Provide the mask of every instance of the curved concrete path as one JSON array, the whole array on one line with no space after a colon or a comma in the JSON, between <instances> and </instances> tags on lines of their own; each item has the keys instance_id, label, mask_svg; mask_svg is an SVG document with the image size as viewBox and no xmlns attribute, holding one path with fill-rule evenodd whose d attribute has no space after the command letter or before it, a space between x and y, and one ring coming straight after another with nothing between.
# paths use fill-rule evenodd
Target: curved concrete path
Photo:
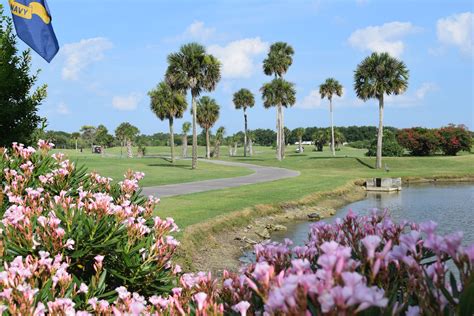
<instances>
[{"instance_id":1,"label":"curved concrete path","mask_svg":"<svg viewBox=\"0 0 474 316\"><path fill-rule=\"evenodd\" d=\"M152 195L160 198L209 191L227 188L238 187L245 185L267 182L299 176L300 172L298 171L275 167L260 166L251 164L217 160L206 160L206 162L230 166L243 167L253 170L255 172L249 175L237 177L220 179L215 179L192 182L166 185L148 187L144 187L142 193L145 195Z\"/></svg>"}]
</instances>

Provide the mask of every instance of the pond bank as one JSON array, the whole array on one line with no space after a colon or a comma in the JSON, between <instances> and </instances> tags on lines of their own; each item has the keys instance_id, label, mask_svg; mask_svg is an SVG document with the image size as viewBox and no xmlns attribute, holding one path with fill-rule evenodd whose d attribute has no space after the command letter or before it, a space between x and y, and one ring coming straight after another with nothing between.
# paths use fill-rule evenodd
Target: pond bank
<instances>
[{"instance_id":1,"label":"pond bank","mask_svg":"<svg viewBox=\"0 0 474 316\"><path fill-rule=\"evenodd\" d=\"M210 221L190 226L185 229L181 239L182 243L178 254L180 263L189 271L198 271L202 270L220 274L224 269L236 271L242 263L239 259L245 251L252 249L253 245L266 239L275 230L285 229L284 225L296 221L308 221L308 215L318 216L322 219L334 215L337 209L353 202L366 198L366 192L362 185L364 180L354 180L343 186L335 189L311 194L297 201L272 205L259 205L215 218ZM403 178L404 184L428 182L453 182L474 181L474 176L466 176L460 177L448 176L444 177L423 178L411 177Z\"/></svg>"}]
</instances>

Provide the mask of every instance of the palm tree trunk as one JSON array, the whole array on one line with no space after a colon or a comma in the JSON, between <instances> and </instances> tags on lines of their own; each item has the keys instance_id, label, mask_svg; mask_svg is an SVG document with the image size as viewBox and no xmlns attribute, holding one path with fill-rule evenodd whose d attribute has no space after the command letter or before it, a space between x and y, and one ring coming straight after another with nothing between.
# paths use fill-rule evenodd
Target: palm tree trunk
<instances>
[{"instance_id":1,"label":"palm tree trunk","mask_svg":"<svg viewBox=\"0 0 474 316\"><path fill-rule=\"evenodd\" d=\"M123 150L124 140L121 140L120 143L120 150L121 148L120 153L120 157L123 158Z\"/></svg>"},{"instance_id":2,"label":"palm tree trunk","mask_svg":"<svg viewBox=\"0 0 474 316\"><path fill-rule=\"evenodd\" d=\"M234 142L233 156L236 156L237 154L238 146L238 142Z\"/></svg>"},{"instance_id":3,"label":"palm tree trunk","mask_svg":"<svg viewBox=\"0 0 474 316\"><path fill-rule=\"evenodd\" d=\"M197 167L197 137L196 108L195 96L193 94L192 96L192 110L193 118L192 122L193 126L193 130L192 149L192 169L196 169Z\"/></svg>"},{"instance_id":4,"label":"palm tree trunk","mask_svg":"<svg viewBox=\"0 0 474 316\"><path fill-rule=\"evenodd\" d=\"M285 149L286 145L285 141L284 124L284 118L283 107L281 107L280 114L280 126L281 132L280 130L281 140L280 142L281 148L280 152L281 156L280 160L283 160L285 157Z\"/></svg>"},{"instance_id":5,"label":"palm tree trunk","mask_svg":"<svg viewBox=\"0 0 474 316\"><path fill-rule=\"evenodd\" d=\"M249 151L249 156L252 156L253 154L253 142L251 138L250 137L248 141Z\"/></svg>"},{"instance_id":6,"label":"palm tree trunk","mask_svg":"<svg viewBox=\"0 0 474 316\"><path fill-rule=\"evenodd\" d=\"M209 128L206 128L206 158L209 159L210 159L210 141L209 132Z\"/></svg>"},{"instance_id":7,"label":"palm tree trunk","mask_svg":"<svg viewBox=\"0 0 474 316\"><path fill-rule=\"evenodd\" d=\"M383 95L379 97L379 123L377 141L377 149L376 162L376 166L377 170L382 168L382 145L383 137L383 112L384 102Z\"/></svg>"},{"instance_id":8,"label":"palm tree trunk","mask_svg":"<svg viewBox=\"0 0 474 316\"><path fill-rule=\"evenodd\" d=\"M171 157L171 163L174 163L175 159L174 150L174 140L173 123L173 118L170 118L169 120L170 138Z\"/></svg>"},{"instance_id":9,"label":"palm tree trunk","mask_svg":"<svg viewBox=\"0 0 474 316\"><path fill-rule=\"evenodd\" d=\"M302 137L299 137L299 152L301 155L302 151Z\"/></svg>"},{"instance_id":10,"label":"palm tree trunk","mask_svg":"<svg viewBox=\"0 0 474 316\"><path fill-rule=\"evenodd\" d=\"M280 119L281 105L278 105L277 108L277 123L276 127L277 133L276 154L276 157L280 162L281 158L281 128Z\"/></svg>"},{"instance_id":11,"label":"palm tree trunk","mask_svg":"<svg viewBox=\"0 0 474 316\"><path fill-rule=\"evenodd\" d=\"M77 151L78 147L78 140L76 137L75 142L75 151Z\"/></svg>"},{"instance_id":12,"label":"palm tree trunk","mask_svg":"<svg viewBox=\"0 0 474 316\"><path fill-rule=\"evenodd\" d=\"M332 99L329 99L330 103L330 107L331 125L331 147L333 156L335 156L335 142L334 133L333 116L333 112Z\"/></svg>"},{"instance_id":13,"label":"palm tree trunk","mask_svg":"<svg viewBox=\"0 0 474 316\"><path fill-rule=\"evenodd\" d=\"M127 152L128 158L133 158L132 145L131 140L127 139L126 142L127 148Z\"/></svg>"},{"instance_id":14,"label":"palm tree trunk","mask_svg":"<svg viewBox=\"0 0 474 316\"><path fill-rule=\"evenodd\" d=\"M182 156L183 158L187 158L187 134L183 134L182 143Z\"/></svg>"},{"instance_id":15,"label":"palm tree trunk","mask_svg":"<svg viewBox=\"0 0 474 316\"><path fill-rule=\"evenodd\" d=\"M247 155L247 145L248 147L247 140L247 117L246 110L244 107L244 120L245 124L244 133L244 157L248 156Z\"/></svg>"}]
</instances>

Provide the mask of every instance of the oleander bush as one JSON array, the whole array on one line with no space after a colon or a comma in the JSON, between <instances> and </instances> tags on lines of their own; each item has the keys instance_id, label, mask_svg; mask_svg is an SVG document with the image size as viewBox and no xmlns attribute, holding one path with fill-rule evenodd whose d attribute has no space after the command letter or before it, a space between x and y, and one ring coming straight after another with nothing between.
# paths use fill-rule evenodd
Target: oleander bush
<instances>
[{"instance_id":1,"label":"oleander bush","mask_svg":"<svg viewBox=\"0 0 474 316\"><path fill-rule=\"evenodd\" d=\"M459 151L466 151L470 152L472 145L472 139L471 134L468 129L464 126L460 125L448 125L448 126L441 128L438 133L440 138L440 147L445 155L451 155L455 156Z\"/></svg>"},{"instance_id":2,"label":"oleander bush","mask_svg":"<svg viewBox=\"0 0 474 316\"><path fill-rule=\"evenodd\" d=\"M434 154L439 148L440 142L440 138L437 129L430 129L419 127L414 127L400 130L397 134L398 143L409 151L411 155L416 156L426 156Z\"/></svg>"},{"instance_id":3,"label":"oleander bush","mask_svg":"<svg viewBox=\"0 0 474 316\"><path fill-rule=\"evenodd\" d=\"M1 151L2 179L1 194L4 213L0 226L0 249L2 261L0 272L0 313L6 315L225 315L471 315L474 311L474 246L462 246L462 232L443 236L436 234L436 224L432 222L419 224L404 222L394 223L387 212L361 216L351 213L333 224L317 223L311 227L306 245L293 247L289 239L282 243L268 242L255 246L256 262L242 268L239 273L225 272L218 279L205 272L183 274L171 260L178 243L170 234L178 229L172 220L152 216L157 200L141 198L138 182L144 174L128 172L123 181L116 184L94 173L88 174L59 154L49 156L47 151L53 145L40 141L38 150L14 144L12 149Z\"/></svg>"}]
</instances>

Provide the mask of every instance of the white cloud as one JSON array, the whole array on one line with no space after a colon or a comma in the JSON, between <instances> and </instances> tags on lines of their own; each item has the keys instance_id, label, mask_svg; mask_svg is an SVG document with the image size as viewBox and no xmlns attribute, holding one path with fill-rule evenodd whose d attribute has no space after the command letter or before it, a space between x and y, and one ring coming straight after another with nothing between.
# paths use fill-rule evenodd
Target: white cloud
<instances>
[{"instance_id":1,"label":"white cloud","mask_svg":"<svg viewBox=\"0 0 474 316\"><path fill-rule=\"evenodd\" d=\"M112 103L113 107L121 111L131 111L136 109L139 103L142 99L142 98L141 94L137 93L132 93L126 96L114 96L112 100Z\"/></svg>"},{"instance_id":2,"label":"white cloud","mask_svg":"<svg viewBox=\"0 0 474 316\"><path fill-rule=\"evenodd\" d=\"M329 101L326 99L322 100L319 91L319 89L312 89L309 94L304 97L302 102L296 104L296 107L302 109L310 109L329 108ZM335 96L333 96L333 106L338 106L342 105L339 103L339 101L344 99L345 91L343 88L343 94L341 97Z\"/></svg>"},{"instance_id":3,"label":"white cloud","mask_svg":"<svg viewBox=\"0 0 474 316\"><path fill-rule=\"evenodd\" d=\"M437 20L437 37L440 42L445 45L453 45L458 47L463 54L469 55L473 53L474 49L473 31L474 27L474 14L471 12L463 12L465 13L456 14Z\"/></svg>"},{"instance_id":4,"label":"white cloud","mask_svg":"<svg viewBox=\"0 0 474 316\"><path fill-rule=\"evenodd\" d=\"M62 71L62 78L66 80L77 80L82 70L91 64L99 61L104 58L104 51L111 49L113 45L108 39L100 37L95 38L84 39L78 42L67 44L64 45L61 50L61 54L65 56L65 62Z\"/></svg>"},{"instance_id":5,"label":"white cloud","mask_svg":"<svg viewBox=\"0 0 474 316\"><path fill-rule=\"evenodd\" d=\"M190 25L189 25L184 34L184 36L203 41L205 41L212 37L215 33L215 28L206 27L203 21L195 21Z\"/></svg>"},{"instance_id":6,"label":"white cloud","mask_svg":"<svg viewBox=\"0 0 474 316\"><path fill-rule=\"evenodd\" d=\"M269 44L263 41L258 37L254 38L251 38L239 40L231 42L225 46L215 45L208 46L208 52L212 54L220 60L222 64L222 76L225 78L249 78L254 72L256 67L254 57L259 55L267 51Z\"/></svg>"},{"instance_id":7,"label":"white cloud","mask_svg":"<svg viewBox=\"0 0 474 316\"><path fill-rule=\"evenodd\" d=\"M380 26L371 26L354 31L348 39L349 44L353 47L363 51L382 52L386 52L395 57L400 57L406 47L402 39L402 38L419 30L420 29L408 22L399 22L395 21L395 22L386 23Z\"/></svg>"},{"instance_id":8,"label":"white cloud","mask_svg":"<svg viewBox=\"0 0 474 316\"><path fill-rule=\"evenodd\" d=\"M65 115L70 114L70 111L67 105L63 102L62 102L57 106L57 110L56 108L57 113L62 114L60 115Z\"/></svg>"},{"instance_id":9,"label":"white cloud","mask_svg":"<svg viewBox=\"0 0 474 316\"><path fill-rule=\"evenodd\" d=\"M431 93L437 90L438 86L432 82L424 82L412 94L390 95L385 97L385 101L388 106L395 107L411 107L420 105L425 98Z\"/></svg>"}]
</instances>

